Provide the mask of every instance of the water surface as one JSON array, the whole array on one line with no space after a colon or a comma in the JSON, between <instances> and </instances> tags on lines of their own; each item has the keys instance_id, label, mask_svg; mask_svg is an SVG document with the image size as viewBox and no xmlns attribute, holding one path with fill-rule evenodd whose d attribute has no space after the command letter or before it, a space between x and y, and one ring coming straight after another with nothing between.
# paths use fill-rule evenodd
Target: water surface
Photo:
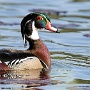
<instances>
[{"instance_id":1,"label":"water surface","mask_svg":"<svg viewBox=\"0 0 90 90\"><path fill-rule=\"evenodd\" d=\"M23 42L20 31L20 23L23 17L29 13L33 11L30 10L35 9L40 9L61 11L65 11L67 13L61 13L58 15L50 15L51 21L57 27L61 30L61 33L53 33L43 30L39 32L39 34L41 38L47 46L51 54L52 62L51 72L49 74L49 78L40 80L22 79L14 79L10 78L6 79L4 78L0 78L0 90L19 90L23 89L24 90L28 89L33 90L90 90L90 1L88 0L53 0L55 1L49 0L26 0L24 1L20 0L16 1L10 0L0 0L0 48L10 48L23 50L28 49L23 47ZM61 29L59 28L62 27Z\"/></svg>"}]
</instances>

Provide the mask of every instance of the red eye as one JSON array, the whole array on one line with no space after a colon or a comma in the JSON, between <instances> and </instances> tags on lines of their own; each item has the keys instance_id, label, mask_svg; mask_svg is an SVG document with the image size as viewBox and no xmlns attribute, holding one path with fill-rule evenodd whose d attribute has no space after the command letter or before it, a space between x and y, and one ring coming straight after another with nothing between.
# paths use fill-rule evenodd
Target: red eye
<instances>
[{"instance_id":1,"label":"red eye","mask_svg":"<svg viewBox=\"0 0 90 90\"><path fill-rule=\"evenodd\" d=\"M42 20L43 19L40 15L39 17L38 15L37 20Z\"/></svg>"}]
</instances>

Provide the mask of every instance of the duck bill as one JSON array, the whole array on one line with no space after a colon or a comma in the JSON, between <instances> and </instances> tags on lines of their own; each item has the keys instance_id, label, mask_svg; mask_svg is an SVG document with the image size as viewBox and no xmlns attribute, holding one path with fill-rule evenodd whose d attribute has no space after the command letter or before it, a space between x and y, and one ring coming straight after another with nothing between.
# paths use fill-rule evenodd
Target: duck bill
<instances>
[{"instance_id":1,"label":"duck bill","mask_svg":"<svg viewBox=\"0 0 90 90\"><path fill-rule=\"evenodd\" d=\"M48 20L47 22L46 29L50 31L57 32L59 30L57 28L53 27L52 26L50 22Z\"/></svg>"}]
</instances>

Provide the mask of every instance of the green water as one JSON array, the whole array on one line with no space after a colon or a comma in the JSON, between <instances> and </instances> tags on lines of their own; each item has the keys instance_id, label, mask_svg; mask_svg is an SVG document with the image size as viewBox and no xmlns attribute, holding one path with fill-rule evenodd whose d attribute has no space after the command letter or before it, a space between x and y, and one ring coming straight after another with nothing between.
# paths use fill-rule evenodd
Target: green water
<instances>
[{"instance_id":1,"label":"green water","mask_svg":"<svg viewBox=\"0 0 90 90\"><path fill-rule=\"evenodd\" d=\"M66 13L61 13L58 15L51 14L50 16L51 18L51 22L57 26L58 24L58 27L62 27L62 29L59 28L61 32L62 33L54 33L48 32L44 30L40 31L39 34L44 43L46 44L51 54L52 62L51 72L49 74L49 79L43 80L17 79L4 79L0 77L0 90L90 90L90 36L89 38L90 32L90 1L88 0L41 0L16 0L18 1L12 0L0 0L0 21L5 22L0 24L0 48L9 48L25 50L26 48L23 47L23 42L20 31L20 26L19 24L23 17L27 14L31 12L30 10L35 9L49 9L59 11L66 11ZM17 24L17 25L15 24L16 22ZM86 35L87 33L87 37Z\"/></svg>"}]
</instances>

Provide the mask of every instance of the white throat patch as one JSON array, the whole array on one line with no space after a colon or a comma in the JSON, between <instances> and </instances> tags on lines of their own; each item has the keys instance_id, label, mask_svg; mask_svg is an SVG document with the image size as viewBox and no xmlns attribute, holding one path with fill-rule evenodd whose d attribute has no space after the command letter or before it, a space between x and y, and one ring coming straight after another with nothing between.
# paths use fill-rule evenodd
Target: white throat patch
<instances>
[{"instance_id":1,"label":"white throat patch","mask_svg":"<svg viewBox=\"0 0 90 90\"><path fill-rule=\"evenodd\" d=\"M35 22L33 20L32 24L32 28L33 32L32 30L32 35L28 36L30 38L34 40L38 40L39 39L38 30L35 26Z\"/></svg>"}]
</instances>

